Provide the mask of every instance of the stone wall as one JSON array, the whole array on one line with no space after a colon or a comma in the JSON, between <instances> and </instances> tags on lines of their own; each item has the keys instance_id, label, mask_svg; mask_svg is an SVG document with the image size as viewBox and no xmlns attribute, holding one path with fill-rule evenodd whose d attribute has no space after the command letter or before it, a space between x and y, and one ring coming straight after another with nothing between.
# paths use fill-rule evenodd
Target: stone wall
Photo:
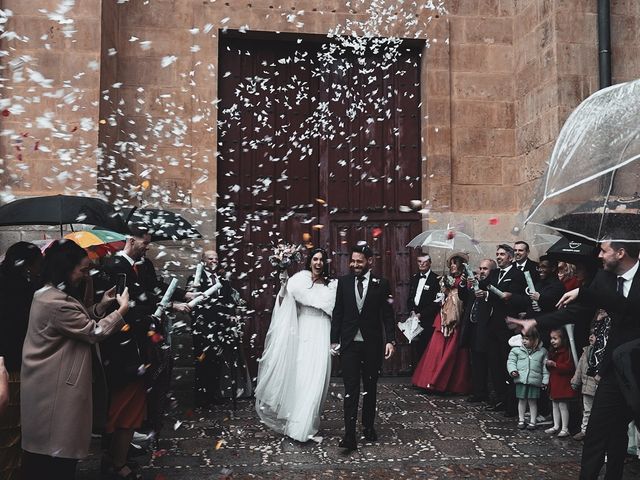
<instances>
[{"instance_id":1,"label":"stone wall","mask_svg":"<svg viewBox=\"0 0 640 480\"><path fill-rule=\"evenodd\" d=\"M12 98L26 110L0 117L1 129L15 134L0 136L0 152L3 161L2 186L10 185L17 196L68 191L99 192L124 203L143 203L180 209L193 220L206 220L201 228L210 241L215 232L217 112L218 45L220 30L228 29L325 35L337 29L350 29L429 40L423 52L421 79L422 117L423 199L432 212L424 227L456 225L490 247L495 241L534 236L532 230L518 231L535 186L567 114L597 87L596 2L589 0L448 0L446 16L394 0L387 0L385 13L367 11L368 2L336 0L247 1L155 0L149 3L84 0L62 16L74 21L65 25L38 10L56 11L58 0L0 0L1 7L13 11L6 28L29 37L29 42L5 37L0 44L11 55L2 59L4 82L2 98ZM640 42L637 25L640 18L640 3L626 0L612 0L613 73L615 83L640 76ZM27 67L52 80L49 88L28 78ZM25 64L8 66L8 60L29 56ZM52 125L36 120L51 111ZM64 28L72 28L73 34L65 38Z\"/></svg>"}]
</instances>

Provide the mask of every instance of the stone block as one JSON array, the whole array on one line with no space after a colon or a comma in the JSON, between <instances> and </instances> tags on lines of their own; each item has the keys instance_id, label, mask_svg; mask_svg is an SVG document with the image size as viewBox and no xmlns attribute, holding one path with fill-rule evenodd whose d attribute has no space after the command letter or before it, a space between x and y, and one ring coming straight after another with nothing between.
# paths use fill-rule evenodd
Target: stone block
<instances>
[{"instance_id":1,"label":"stone block","mask_svg":"<svg viewBox=\"0 0 640 480\"><path fill-rule=\"evenodd\" d=\"M487 46L486 65L485 69L490 72L503 73L512 73L514 68L514 48L510 45L492 45Z\"/></svg>"},{"instance_id":2,"label":"stone block","mask_svg":"<svg viewBox=\"0 0 640 480\"><path fill-rule=\"evenodd\" d=\"M504 183L514 185L520 185L526 181L526 174L524 166L525 164L524 160L520 157L501 158L502 166L502 174L504 181Z\"/></svg>"},{"instance_id":3,"label":"stone block","mask_svg":"<svg viewBox=\"0 0 640 480\"><path fill-rule=\"evenodd\" d=\"M611 37L612 45L637 45L639 40L638 29L640 22L640 17L628 15L611 15ZM594 26L594 35L596 35L595 30L596 30Z\"/></svg>"},{"instance_id":4,"label":"stone block","mask_svg":"<svg viewBox=\"0 0 640 480\"><path fill-rule=\"evenodd\" d=\"M517 98L524 96L528 92L532 91L535 87L539 85L540 73L540 63L536 59L527 64L521 69L516 72L515 87L515 94Z\"/></svg>"},{"instance_id":5,"label":"stone block","mask_svg":"<svg viewBox=\"0 0 640 480\"><path fill-rule=\"evenodd\" d=\"M487 153L496 157L510 157L515 155L515 129L489 129L487 135Z\"/></svg>"},{"instance_id":6,"label":"stone block","mask_svg":"<svg viewBox=\"0 0 640 480\"><path fill-rule=\"evenodd\" d=\"M516 187L509 185L496 186L460 185L456 185L452 193L452 210L461 212L465 211L494 212L507 212L516 210Z\"/></svg>"},{"instance_id":7,"label":"stone block","mask_svg":"<svg viewBox=\"0 0 640 480\"><path fill-rule=\"evenodd\" d=\"M90 18L80 18L74 20L73 27L75 31L71 37L63 37L63 48L68 51L89 52L99 52L101 47L101 25L100 16Z\"/></svg>"},{"instance_id":8,"label":"stone block","mask_svg":"<svg viewBox=\"0 0 640 480\"><path fill-rule=\"evenodd\" d=\"M501 44L511 44L513 41L513 21L509 18L502 18L480 17L478 18L467 18L465 21L465 42L470 43Z\"/></svg>"},{"instance_id":9,"label":"stone block","mask_svg":"<svg viewBox=\"0 0 640 480\"><path fill-rule=\"evenodd\" d=\"M539 14L537 7L537 2L529 2L529 4L520 12L515 16L513 21L514 29L517 39L533 31L540 21Z\"/></svg>"},{"instance_id":10,"label":"stone block","mask_svg":"<svg viewBox=\"0 0 640 480\"><path fill-rule=\"evenodd\" d=\"M499 9L499 15L502 16L511 17L515 15L516 9L517 0L500 0Z\"/></svg>"},{"instance_id":11,"label":"stone block","mask_svg":"<svg viewBox=\"0 0 640 480\"><path fill-rule=\"evenodd\" d=\"M487 154L487 139L488 129L477 127L476 128L462 127L458 127L453 130L453 144L452 142L453 155L457 157L464 156L483 156Z\"/></svg>"},{"instance_id":12,"label":"stone block","mask_svg":"<svg viewBox=\"0 0 640 480\"><path fill-rule=\"evenodd\" d=\"M429 181L432 179L437 182L450 182L452 174L452 161L450 155L434 155L428 154L427 161L424 170L426 176Z\"/></svg>"},{"instance_id":13,"label":"stone block","mask_svg":"<svg viewBox=\"0 0 640 480\"><path fill-rule=\"evenodd\" d=\"M427 97L426 104L426 109L429 124L434 125L448 125L451 121L451 99L439 97L431 98Z\"/></svg>"},{"instance_id":14,"label":"stone block","mask_svg":"<svg viewBox=\"0 0 640 480\"><path fill-rule=\"evenodd\" d=\"M453 162L453 175L452 182L456 185L501 185L503 182L502 169L502 162L500 158L492 157L481 157L475 156L473 157L454 157Z\"/></svg>"},{"instance_id":15,"label":"stone block","mask_svg":"<svg viewBox=\"0 0 640 480\"><path fill-rule=\"evenodd\" d=\"M452 16L475 16L483 13L479 11L479 0L449 0L446 4L447 12Z\"/></svg>"},{"instance_id":16,"label":"stone block","mask_svg":"<svg viewBox=\"0 0 640 480\"><path fill-rule=\"evenodd\" d=\"M494 121L492 125L493 126L501 128L511 128L515 126L515 107L514 103L508 102L494 102Z\"/></svg>"},{"instance_id":17,"label":"stone block","mask_svg":"<svg viewBox=\"0 0 640 480\"><path fill-rule=\"evenodd\" d=\"M119 80L125 84L147 86L147 85L166 86L175 86L177 82L177 73L175 63L163 68L161 65L161 58L157 57L153 58L139 58L121 57L119 63L118 72Z\"/></svg>"},{"instance_id":18,"label":"stone block","mask_svg":"<svg viewBox=\"0 0 640 480\"><path fill-rule=\"evenodd\" d=\"M128 2L119 6L119 21L121 27L137 26L144 27L171 28L191 28L193 25L193 2L181 0L158 0L152 4L148 4L137 2Z\"/></svg>"},{"instance_id":19,"label":"stone block","mask_svg":"<svg viewBox=\"0 0 640 480\"><path fill-rule=\"evenodd\" d=\"M555 16L556 25L555 30L558 42L567 43L593 43L597 38L597 21L596 14L579 12L569 10L557 12ZM612 24L612 32L615 30Z\"/></svg>"},{"instance_id":20,"label":"stone block","mask_svg":"<svg viewBox=\"0 0 640 480\"><path fill-rule=\"evenodd\" d=\"M426 91L427 95L425 98L430 98L431 96L448 97L450 93L450 74L448 71L436 70L431 70L426 72Z\"/></svg>"},{"instance_id":21,"label":"stone block","mask_svg":"<svg viewBox=\"0 0 640 480\"><path fill-rule=\"evenodd\" d=\"M129 57L154 57L171 55L180 56L190 56L190 48L196 41L197 37L191 34L187 29L175 28L145 28L139 26L135 27L123 27L119 33L120 40L119 45L119 54ZM142 48L141 42L149 41L148 47ZM139 40L131 41L135 37Z\"/></svg>"},{"instance_id":22,"label":"stone block","mask_svg":"<svg viewBox=\"0 0 640 480\"><path fill-rule=\"evenodd\" d=\"M445 70L449 68L450 62L450 50L448 45L444 44L444 42L440 42L436 43L432 43L429 47L424 49L423 54L425 58L423 61L428 67L440 70Z\"/></svg>"},{"instance_id":23,"label":"stone block","mask_svg":"<svg viewBox=\"0 0 640 480\"><path fill-rule=\"evenodd\" d=\"M493 102L475 100L471 101L467 100L456 100L451 103L452 124L456 127L465 126L475 127L486 126L493 126L495 121L495 113L496 107Z\"/></svg>"},{"instance_id":24,"label":"stone block","mask_svg":"<svg viewBox=\"0 0 640 480\"><path fill-rule=\"evenodd\" d=\"M427 154L431 154L440 155L449 153L451 144L451 132L450 128L444 127L434 127L436 126L428 128L427 139Z\"/></svg>"},{"instance_id":25,"label":"stone block","mask_svg":"<svg viewBox=\"0 0 640 480\"><path fill-rule=\"evenodd\" d=\"M514 97L514 84L512 75L498 74L490 74L468 73L452 72L453 88L452 97L459 99L497 100L499 101L512 100Z\"/></svg>"},{"instance_id":26,"label":"stone block","mask_svg":"<svg viewBox=\"0 0 640 480\"><path fill-rule=\"evenodd\" d=\"M500 8L501 0L479 0L478 11L479 15L486 16L496 16L500 15Z\"/></svg>"},{"instance_id":27,"label":"stone block","mask_svg":"<svg viewBox=\"0 0 640 480\"><path fill-rule=\"evenodd\" d=\"M487 59L489 47L487 45L467 44L453 46L452 50L451 48L450 59L451 68L453 71L472 72L484 71L488 69Z\"/></svg>"}]
</instances>

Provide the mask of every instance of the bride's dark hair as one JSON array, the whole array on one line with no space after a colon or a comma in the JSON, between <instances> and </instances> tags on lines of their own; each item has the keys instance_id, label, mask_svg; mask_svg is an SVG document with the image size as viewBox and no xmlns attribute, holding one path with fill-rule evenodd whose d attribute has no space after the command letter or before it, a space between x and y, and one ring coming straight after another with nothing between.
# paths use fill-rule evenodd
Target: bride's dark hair
<instances>
[{"instance_id":1,"label":"bride's dark hair","mask_svg":"<svg viewBox=\"0 0 640 480\"><path fill-rule=\"evenodd\" d=\"M323 262L323 265L321 275L324 284L327 285L329 282L330 277L329 268L329 261L327 252L322 248L316 247L309 251L306 261L305 266L305 270L311 271L311 260L317 253L321 253Z\"/></svg>"}]
</instances>

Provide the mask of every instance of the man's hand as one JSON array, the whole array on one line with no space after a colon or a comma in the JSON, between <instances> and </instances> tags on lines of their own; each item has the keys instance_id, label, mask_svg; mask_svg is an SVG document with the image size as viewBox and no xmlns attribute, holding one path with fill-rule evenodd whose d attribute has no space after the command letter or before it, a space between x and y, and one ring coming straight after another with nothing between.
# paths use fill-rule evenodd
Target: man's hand
<instances>
[{"instance_id":1,"label":"man's hand","mask_svg":"<svg viewBox=\"0 0 640 480\"><path fill-rule=\"evenodd\" d=\"M512 297L512 293L508 292L503 292L502 298L504 302L508 302Z\"/></svg>"},{"instance_id":2,"label":"man's hand","mask_svg":"<svg viewBox=\"0 0 640 480\"><path fill-rule=\"evenodd\" d=\"M540 298L540 293L538 292L534 292L530 294L529 295L530 299L537 302Z\"/></svg>"},{"instance_id":3,"label":"man's hand","mask_svg":"<svg viewBox=\"0 0 640 480\"><path fill-rule=\"evenodd\" d=\"M519 377L519 372L517 371L513 371L510 373L511 377L515 378Z\"/></svg>"},{"instance_id":4,"label":"man's hand","mask_svg":"<svg viewBox=\"0 0 640 480\"><path fill-rule=\"evenodd\" d=\"M520 328L522 335L527 335L531 330L533 328L537 325L537 321L534 319L517 319L512 317L506 316L506 322L511 325L514 325Z\"/></svg>"},{"instance_id":5,"label":"man's hand","mask_svg":"<svg viewBox=\"0 0 640 480\"><path fill-rule=\"evenodd\" d=\"M339 355L340 344L338 343L332 343L330 346L330 353L332 356L336 356Z\"/></svg>"},{"instance_id":6,"label":"man's hand","mask_svg":"<svg viewBox=\"0 0 640 480\"><path fill-rule=\"evenodd\" d=\"M565 307L570 303L574 302L577 298L579 293L579 288L576 288L564 294L556 305L557 308L561 308Z\"/></svg>"},{"instance_id":7,"label":"man's hand","mask_svg":"<svg viewBox=\"0 0 640 480\"><path fill-rule=\"evenodd\" d=\"M481 298L483 299L487 297L488 293L486 290L479 290L475 292L475 297L477 298Z\"/></svg>"},{"instance_id":8,"label":"man's hand","mask_svg":"<svg viewBox=\"0 0 640 480\"><path fill-rule=\"evenodd\" d=\"M179 302L174 302L172 306L172 308L174 312L187 313L191 312L191 308L187 303Z\"/></svg>"},{"instance_id":9,"label":"man's hand","mask_svg":"<svg viewBox=\"0 0 640 480\"><path fill-rule=\"evenodd\" d=\"M195 291L189 291L185 293L185 300L190 301L192 300L201 294L201 292Z\"/></svg>"},{"instance_id":10,"label":"man's hand","mask_svg":"<svg viewBox=\"0 0 640 480\"><path fill-rule=\"evenodd\" d=\"M385 346L385 360L391 358L395 352L395 348L393 344L391 343L387 343Z\"/></svg>"}]
</instances>

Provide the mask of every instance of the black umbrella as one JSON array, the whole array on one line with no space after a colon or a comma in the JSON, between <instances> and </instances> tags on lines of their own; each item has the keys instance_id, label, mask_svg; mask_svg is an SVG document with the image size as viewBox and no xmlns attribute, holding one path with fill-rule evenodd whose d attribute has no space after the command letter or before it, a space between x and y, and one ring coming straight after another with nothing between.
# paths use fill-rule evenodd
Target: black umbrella
<instances>
[{"instance_id":1,"label":"black umbrella","mask_svg":"<svg viewBox=\"0 0 640 480\"><path fill-rule=\"evenodd\" d=\"M574 264L586 264L593 265L597 264L599 250L594 242L589 241L576 237L568 236L570 237L563 236L546 251L547 256L554 260L567 262Z\"/></svg>"},{"instance_id":2,"label":"black umbrella","mask_svg":"<svg viewBox=\"0 0 640 480\"><path fill-rule=\"evenodd\" d=\"M123 214L127 225L149 233L152 241L195 239L202 238L202 235L183 217L179 214L166 210L150 208L140 208L134 207L123 209Z\"/></svg>"},{"instance_id":3,"label":"black umbrella","mask_svg":"<svg viewBox=\"0 0 640 480\"><path fill-rule=\"evenodd\" d=\"M34 197L16 200L0 207L0 226L41 225L59 225L62 233L62 226L66 224L86 224L98 226L104 229L121 233L128 233L128 228L119 213L111 204L99 198L63 195Z\"/></svg>"}]
</instances>

